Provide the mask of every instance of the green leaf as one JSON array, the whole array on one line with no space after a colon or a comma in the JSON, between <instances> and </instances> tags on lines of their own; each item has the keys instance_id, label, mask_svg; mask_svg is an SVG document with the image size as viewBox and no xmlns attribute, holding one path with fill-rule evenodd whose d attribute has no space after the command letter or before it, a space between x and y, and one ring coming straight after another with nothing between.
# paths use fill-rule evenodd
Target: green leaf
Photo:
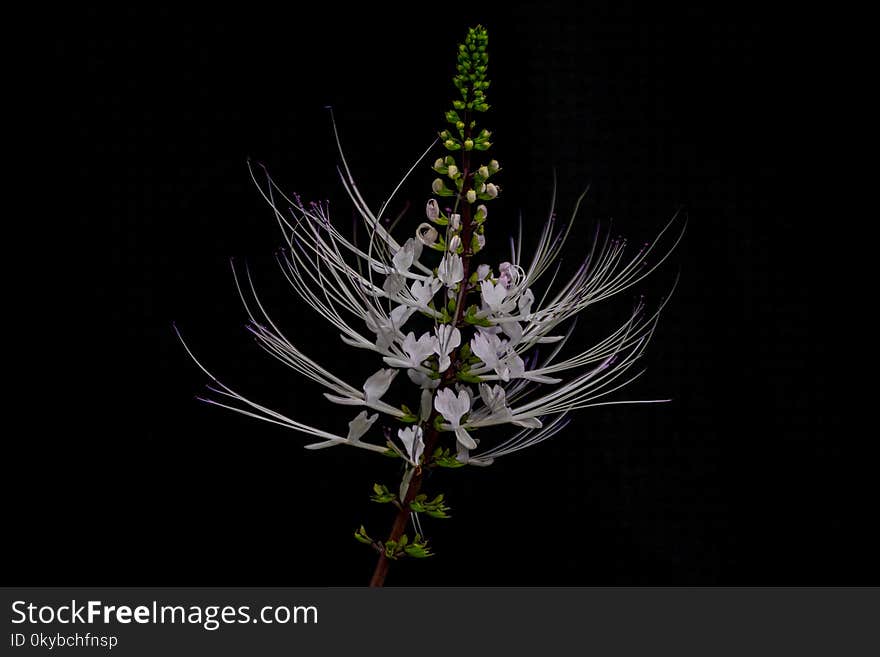
<instances>
[{"instance_id":1,"label":"green leaf","mask_svg":"<svg viewBox=\"0 0 880 657\"><path fill-rule=\"evenodd\" d=\"M365 529L362 524L356 532L355 530L354 535L355 539L362 543L367 544L372 544L373 542L371 538L367 534Z\"/></svg>"},{"instance_id":2,"label":"green leaf","mask_svg":"<svg viewBox=\"0 0 880 657\"><path fill-rule=\"evenodd\" d=\"M479 383L483 382L483 379L476 375L471 374L465 371L460 371L456 373L456 379L463 382L468 383Z\"/></svg>"}]
</instances>

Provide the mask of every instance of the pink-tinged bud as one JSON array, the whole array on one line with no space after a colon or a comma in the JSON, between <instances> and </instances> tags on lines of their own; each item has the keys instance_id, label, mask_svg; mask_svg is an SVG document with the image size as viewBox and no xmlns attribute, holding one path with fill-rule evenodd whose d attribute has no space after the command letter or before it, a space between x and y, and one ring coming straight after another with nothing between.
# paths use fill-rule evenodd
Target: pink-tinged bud
<instances>
[{"instance_id":1,"label":"pink-tinged bud","mask_svg":"<svg viewBox=\"0 0 880 657\"><path fill-rule=\"evenodd\" d=\"M427 202L426 209L426 215L429 220L437 220L439 216L439 207L437 202L435 199L431 199Z\"/></svg>"},{"instance_id":2,"label":"pink-tinged bud","mask_svg":"<svg viewBox=\"0 0 880 657\"><path fill-rule=\"evenodd\" d=\"M476 238L478 250L482 250L485 246L486 240L485 236L481 234L476 234Z\"/></svg>"},{"instance_id":3,"label":"pink-tinged bud","mask_svg":"<svg viewBox=\"0 0 880 657\"><path fill-rule=\"evenodd\" d=\"M461 219L460 214L456 213L450 215L449 220L449 225L452 230L456 231L461 228Z\"/></svg>"},{"instance_id":4,"label":"pink-tinged bud","mask_svg":"<svg viewBox=\"0 0 880 657\"><path fill-rule=\"evenodd\" d=\"M499 195L500 188L493 184L494 183L489 183L486 187L486 194L491 198L495 198Z\"/></svg>"},{"instance_id":5,"label":"pink-tinged bud","mask_svg":"<svg viewBox=\"0 0 880 657\"><path fill-rule=\"evenodd\" d=\"M459 236L455 234L450 240L448 244L448 250L453 253L457 252L461 244L461 240Z\"/></svg>"}]
</instances>

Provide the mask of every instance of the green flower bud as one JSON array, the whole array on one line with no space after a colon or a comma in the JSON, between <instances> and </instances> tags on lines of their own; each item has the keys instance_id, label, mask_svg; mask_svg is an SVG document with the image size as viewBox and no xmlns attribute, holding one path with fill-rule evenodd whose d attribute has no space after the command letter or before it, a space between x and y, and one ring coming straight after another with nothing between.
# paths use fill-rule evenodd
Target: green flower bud
<instances>
[{"instance_id":1,"label":"green flower bud","mask_svg":"<svg viewBox=\"0 0 880 657\"><path fill-rule=\"evenodd\" d=\"M457 166L453 164L448 167L447 171L447 175L453 180L457 178L459 174L459 171Z\"/></svg>"},{"instance_id":2,"label":"green flower bud","mask_svg":"<svg viewBox=\"0 0 880 657\"><path fill-rule=\"evenodd\" d=\"M474 147L474 142L472 139L469 139L465 140L464 145L465 150L469 151L473 149Z\"/></svg>"},{"instance_id":3,"label":"green flower bud","mask_svg":"<svg viewBox=\"0 0 880 657\"><path fill-rule=\"evenodd\" d=\"M436 194L440 196L450 196L454 193L446 187L442 179L436 178L432 184L432 191Z\"/></svg>"},{"instance_id":4,"label":"green flower bud","mask_svg":"<svg viewBox=\"0 0 880 657\"><path fill-rule=\"evenodd\" d=\"M500 164L497 160L493 159L494 160L491 160L488 166L489 169L492 174L496 173L501 169Z\"/></svg>"},{"instance_id":5,"label":"green flower bud","mask_svg":"<svg viewBox=\"0 0 880 657\"><path fill-rule=\"evenodd\" d=\"M466 198L469 204L470 202L471 204L475 202L477 197L475 191L473 190L469 190L466 195Z\"/></svg>"},{"instance_id":6,"label":"green flower bud","mask_svg":"<svg viewBox=\"0 0 880 657\"><path fill-rule=\"evenodd\" d=\"M479 168L478 171L479 176L485 179L489 178L490 174L488 167L484 165Z\"/></svg>"},{"instance_id":7,"label":"green flower bud","mask_svg":"<svg viewBox=\"0 0 880 657\"><path fill-rule=\"evenodd\" d=\"M452 139L447 139L444 143L444 145L448 150L453 151L460 150L461 146L458 142Z\"/></svg>"}]
</instances>

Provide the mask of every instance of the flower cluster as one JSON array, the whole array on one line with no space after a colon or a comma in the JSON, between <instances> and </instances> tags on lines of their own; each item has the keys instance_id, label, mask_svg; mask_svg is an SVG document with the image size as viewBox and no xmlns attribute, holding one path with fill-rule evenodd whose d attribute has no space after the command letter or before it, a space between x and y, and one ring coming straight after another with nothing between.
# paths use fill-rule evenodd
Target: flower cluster
<instances>
[{"instance_id":1,"label":"flower cluster","mask_svg":"<svg viewBox=\"0 0 880 657\"><path fill-rule=\"evenodd\" d=\"M477 26L459 48L455 85L460 95L445 116L449 125L408 171L385 202L375 210L369 207L354 181L333 122L340 159L340 180L368 233L365 245L343 234L332 221L327 203L304 203L297 195L287 196L267 174L250 173L277 220L287 245L277 256L284 275L301 299L338 331L341 341L352 348L373 352L380 367L360 385L352 384L302 353L272 320L260 302L249 274L236 273L236 282L249 317L249 330L266 352L325 389L324 397L336 405L360 407L344 435L306 425L248 399L216 379L204 401L319 438L308 449L346 446L399 455L406 464L399 500L406 503L409 484L447 448L453 449L458 464L481 466L552 437L565 426L572 411L607 404L661 402L606 399L642 374L636 366L651 336L662 306L649 313L641 300L617 327L596 344L565 351L578 313L639 283L662 263L681 238L683 229L674 217L654 242L630 254L625 241L597 232L581 264L567 281L560 280L557 259L565 248L582 196L568 222L559 222L553 208L529 259L522 254L522 226L505 262L477 264L475 256L485 248L490 204L501 192L495 178L502 168L497 160L478 162L474 158L491 147L490 132L477 126L475 116L489 108L486 99L487 40L485 30ZM383 220L390 203L420 162L428 157L438 142L448 152L432 164L436 177L420 224L402 239L393 236ZM393 380L402 374L411 382L417 411L386 399ZM369 436L381 414L400 425L377 441ZM514 431L498 440L484 438L487 428L513 425Z\"/></svg>"}]
</instances>

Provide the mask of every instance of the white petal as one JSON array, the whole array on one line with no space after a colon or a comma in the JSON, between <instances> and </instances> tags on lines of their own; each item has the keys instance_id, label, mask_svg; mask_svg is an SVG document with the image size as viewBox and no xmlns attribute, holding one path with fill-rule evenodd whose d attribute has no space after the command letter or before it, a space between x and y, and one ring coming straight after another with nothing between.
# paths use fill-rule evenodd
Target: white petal
<instances>
[{"instance_id":1,"label":"white petal","mask_svg":"<svg viewBox=\"0 0 880 657\"><path fill-rule=\"evenodd\" d=\"M391 369L380 369L366 380L363 387L366 403L379 401L391 385L391 383L397 374L399 370Z\"/></svg>"},{"instance_id":2,"label":"white petal","mask_svg":"<svg viewBox=\"0 0 880 657\"><path fill-rule=\"evenodd\" d=\"M374 414L372 417L368 417L368 411L363 411L348 423L349 429L347 439L351 442L356 442L368 431L379 416L378 414Z\"/></svg>"},{"instance_id":3,"label":"white petal","mask_svg":"<svg viewBox=\"0 0 880 657\"><path fill-rule=\"evenodd\" d=\"M527 289L520 297L518 300L518 308L521 315L528 316L531 312L531 307L535 299L534 294L531 289Z\"/></svg>"},{"instance_id":4,"label":"white petal","mask_svg":"<svg viewBox=\"0 0 880 657\"><path fill-rule=\"evenodd\" d=\"M455 429L455 435L458 443L467 449L475 449L477 446L477 444L467 431L460 427Z\"/></svg>"},{"instance_id":5,"label":"white petal","mask_svg":"<svg viewBox=\"0 0 880 657\"><path fill-rule=\"evenodd\" d=\"M438 267L438 277L446 287L452 287L463 279L463 265L461 257L456 254L446 254L441 261Z\"/></svg>"},{"instance_id":6,"label":"white petal","mask_svg":"<svg viewBox=\"0 0 880 657\"><path fill-rule=\"evenodd\" d=\"M418 464L421 455L424 449L423 434L421 427L408 427L398 430L398 436L403 444L410 459L414 464Z\"/></svg>"},{"instance_id":7,"label":"white petal","mask_svg":"<svg viewBox=\"0 0 880 657\"><path fill-rule=\"evenodd\" d=\"M498 311L507 294L507 288L501 282L494 284L488 280L481 281L481 292L483 300L488 307L494 311Z\"/></svg>"},{"instance_id":8,"label":"white petal","mask_svg":"<svg viewBox=\"0 0 880 657\"><path fill-rule=\"evenodd\" d=\"M410 238L392 258L392 262L395 268L399 272L408 272L415 258L416 244L418 244L415 239Z\"/></svg>"}]
</instances>

